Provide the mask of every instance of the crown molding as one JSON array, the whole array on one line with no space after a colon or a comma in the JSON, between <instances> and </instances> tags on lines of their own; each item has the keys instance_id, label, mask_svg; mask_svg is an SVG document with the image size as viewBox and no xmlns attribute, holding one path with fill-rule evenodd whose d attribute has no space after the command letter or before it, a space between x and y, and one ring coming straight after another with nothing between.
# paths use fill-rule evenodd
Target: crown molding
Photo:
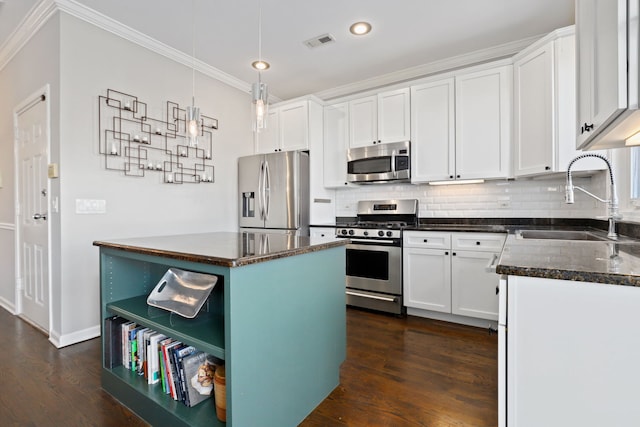
<instances>
[{"instance_id":1,"label":"crown molding","mask_svg":"<svg viewBox=\"0 0 640 427\"><path fill-rule=\"evenodd\" d=\"M544 36L539 35L468 53L448 58L390 73L323 91L317 92L315 96L325 101L394 84L429 76L434 74L504 58L512 56Z\"/></svg>"},{"instance_id":2,"label":"crown molding","mask_svg":"<svg viewBox=\"0 0 640 427\"><path fill-rule=\"evenodd\" d=\"M48 20L54 15L57 10L54 0L42 0L36 4L22 20L13 32L3 44L0 48L0 70L2 70Z\"/></svg>"},{"instance_id":3,"label":"crown molding","mask_svg":"<svg viewBox=\"0 0 640 427\"><path fill-rule=\"evenodd\" d=\"M61 11L78 19L84 21L183 65L194 69L202 74L222 82L232 87L248 93L252 89L250 84L207 64L202 61L193 58L189 55L156 40L113 19L73 0L41 0L34 7L10 36L5 44L0 47L0 71L33 36L57 11Z\"/></svg>"},{"instance_id":4,"label":"crown molding","mask_svg":"<svg viewBox=\"0 0 640 427\"><path fill-rule=\"evenodd\" d=\"M191 56L152 38L107 16L81 4L74 0L54 0L59 10L93 25L165 57L195 70L202 74L222 82L230 86L245 92L250 92L251 88L250 84L205 63L197 59L194 60Z\"/></svg>"}]
</instances>

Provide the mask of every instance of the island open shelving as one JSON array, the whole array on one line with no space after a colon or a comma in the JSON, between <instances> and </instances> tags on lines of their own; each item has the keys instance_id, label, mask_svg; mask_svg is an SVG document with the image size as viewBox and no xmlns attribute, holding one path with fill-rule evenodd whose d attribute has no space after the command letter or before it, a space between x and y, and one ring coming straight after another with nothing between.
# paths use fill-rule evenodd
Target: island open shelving
<instances>
[{"instance_id":1,"label":"island open shelving","mask_svg":"<svg viewBox=\"0 0 640 427\"><path fill-rule=\"evenodd\" d=\"M346 316L344 296L345 255L343 242L312 243L307 236L291 247L290 241L281 248L280 237L274 236L268 253L247 253L242 249L241 233L208 233L208 239L190 237L193 244L193 254L168 250L166 238L158 245L155 239L130 241L94 242L100 249L101 291L101 320L117 315L185 343L225 361L227 380L227 423L217 420L214 401L210 399L190 408L166 395L158 384L148 385L145 379L122 366L107 367L103 358L102 387L119 401L154 426L244 426L253 425L281 427L298 425L339 383L339 370L346 354ZM146 298L170 267L218 276L218 281L205 305L195 318L189 319L146 304ZM207 241L228 245L238 234L237 256L211 256L217 251ZM180 238L188 236L176 236L176 247L182 247Z\"/></svg>"}]
</instances>

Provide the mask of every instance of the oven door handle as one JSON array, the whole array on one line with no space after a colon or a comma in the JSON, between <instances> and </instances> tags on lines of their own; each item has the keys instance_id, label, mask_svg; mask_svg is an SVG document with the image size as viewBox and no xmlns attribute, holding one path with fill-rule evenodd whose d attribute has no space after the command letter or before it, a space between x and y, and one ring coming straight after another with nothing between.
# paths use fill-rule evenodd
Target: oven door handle
<instances>
[{"instance_id":1,"label":"oven door handle","mask_svg":"<svg viewBox=\"0 0 640 427\"><path fill-rule=\"evenodd\" d=\"M350 239L351 242L360 243L380 244L385 245L392 246L395 244L391 241L386 240L370 239L352 239L354 238Z\"/></svg>"},{"instance_id":2,"label":"oven door handle","mask_svg":"<svg viewBox=\"0 0 640 427\"><path fill-rule=\"evenodd\" d=\"M385 297L366 294L350 291L346 291L347 296L348 295L367 298L372 299L385 301L390 302L396 302L397 298L393 297Z\"/></svg>"}]
</instances>

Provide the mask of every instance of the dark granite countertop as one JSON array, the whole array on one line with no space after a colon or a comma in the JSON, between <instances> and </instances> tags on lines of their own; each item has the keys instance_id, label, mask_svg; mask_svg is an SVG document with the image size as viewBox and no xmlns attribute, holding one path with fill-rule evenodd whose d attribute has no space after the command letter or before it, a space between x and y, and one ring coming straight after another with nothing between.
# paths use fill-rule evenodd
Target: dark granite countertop
<instances>
[{"instance_id":1,"label":"dark granite countertop","mask_svg":"<svg viewBox=\"0 0 640 427\"><path fill-rule=\"evenodd\" d=\"M616 225L621 236L620 242L604 241L586 241L519 238L515 233L519 230L587 230L606 234L607 221L582 219L509 218L435 219L421 218L418 226L407 228L408 230L431 231L497 232L509 233L496 270L500 274L527 276L544 278L635 286L640 286L640 225L622 222Z\"/></svg>"},{"instance_id":2,"label":"dark granite countertop","mask_svg":"<svg viewBox=\"0 0 640 427\"><path fill-rule=\"evenodd\" d=\"M635 286L640 286L640 243L617 243L602 241L544 240L534 239L520 239L514 234L510 234L507 238L496 271L499 274L537 277L544 278Z\"/></svg>"},{"instance_id":3,"label":"dark granite countertop","mask_svg":"<svg viewBox=\"0 0 640 427\"><path fill-rule=\"evenodd\" d=\"M316 238L305 236L294 236L283 234L244 232L215 232L208 233L132 238L92 242L97 246L156 256L160 256L194 262L231 267L237 267L322 250L348 244L347 239L338 239Z\"/></svg>"}]
</instances>

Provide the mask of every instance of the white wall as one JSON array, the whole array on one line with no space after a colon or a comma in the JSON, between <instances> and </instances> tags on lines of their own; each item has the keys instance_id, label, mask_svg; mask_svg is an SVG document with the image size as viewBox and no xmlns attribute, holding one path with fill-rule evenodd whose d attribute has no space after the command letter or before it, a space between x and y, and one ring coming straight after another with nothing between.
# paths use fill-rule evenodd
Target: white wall
<instances>
[{"instance_id":1,"label":"white wall","mask_svg":"<svg viewBox=\"0 0 640 427\"><path fill-rule=\"evenodd\" d=\"M191 101L191 69L61 12L60 61L61 65L60 102L60 189L61 273L54 281L54 288L59 289L59 306L55 307L52 338L62 345L95 336L99 327L99 269L98 248L92 246L92 241L111 238L230 230L237 229L236 187L237 183L237 157L253 152L249 95L212 79L196 74L196 102L203 114L219 119L219 131L214 131L212 156L215 169L215 184L162 184L160 173L142 178L126 177L119 171L104 170L104 158L98 154L98 97L113 89L134 95L147 104L149 117L161 117L168 99L186 107ZM75 213L75 199L106 199L107 213L98 215L81 215Z\"/></svg>"},{"instance_id":2,"label":"white wall","mask_svg":"<svg viewBox=\"0 0 640 427\"><path fill-rule=\"evenodd\" d=\"M15 239L14 168L14 157L13 112L17 106L47 84L50 84L50 98L54 100L59 98L59 21L56 15L46 23L0 72L0 169L2 173L3 186L0 190L0 305L6 308L10 311L14 311L15 293L15 267L14 244ZM59 112L56 102L51 102L51 117L52 121L51 138L52 144L58 145L58 128L57 123Z\"/></svg>"}]
</instances>

